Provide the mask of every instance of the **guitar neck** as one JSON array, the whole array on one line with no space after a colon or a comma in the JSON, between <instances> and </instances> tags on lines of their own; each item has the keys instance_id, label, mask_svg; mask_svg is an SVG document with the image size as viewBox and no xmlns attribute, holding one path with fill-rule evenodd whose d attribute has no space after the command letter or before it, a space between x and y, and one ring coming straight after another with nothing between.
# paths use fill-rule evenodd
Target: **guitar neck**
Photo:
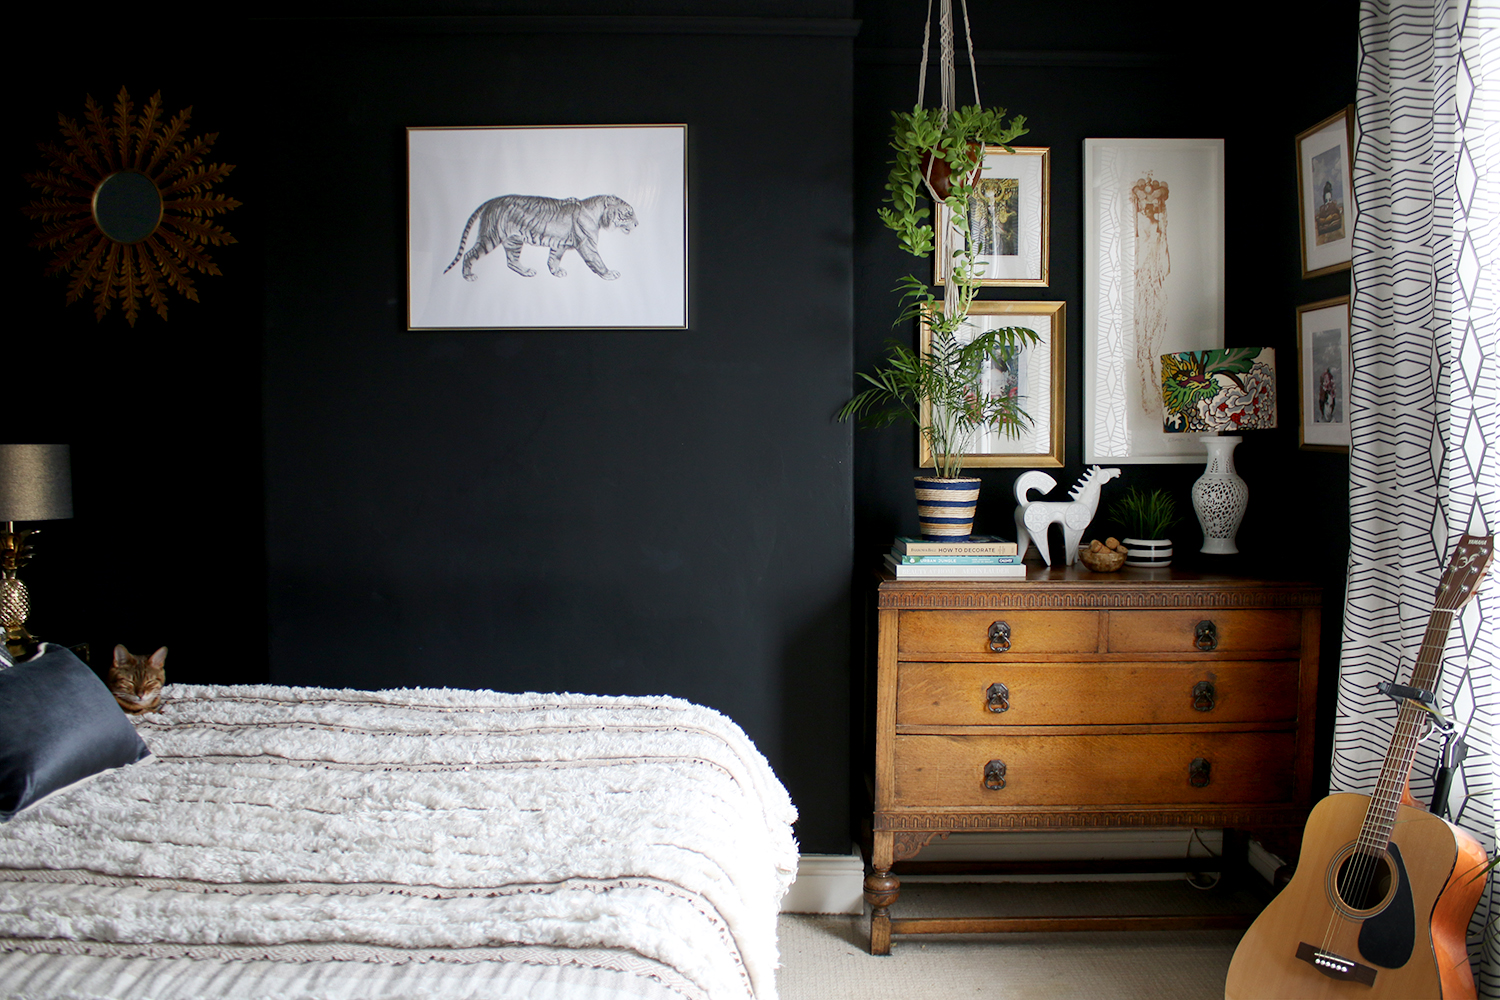
<instances>
[{"instance_id":1,"label":"guitar neck","mask_svg":"<svg viewBox=\"0 0 1500 1000\"><path fill-rule=\"evenodd\" d=\"M1465 533L1460 539L1445 569L1436 594L1433 611L1413 670L1410 687L1436 696L1444 649L1455 612L1473 598L1493 556L1494 536L1477 536ZM1396 728L1359 838L1358 849L1364 853L1379 855L1387 849L1400 801L1408 780L1418 744L1426 729L1430 714L1424 706L1409 696L1401 698Z\"/></svg>"},{"instance_id":2,"label":"guitar neck","mask_svg":"<svg viewBox=\"0 0 1500 1000\"><path fill-rule=\"evenodd\" d=\"M1366 854L1383 853L1389 844L1398 808L1412 768L1417 747L1426 729L1430 714L1418 704L1410 700L1401 700L1395 733L1389 746L1375 790L1372 794L1367 818L1361 830L1358 845ZM1455 610L1450 608L1436 608L1432 614L1412 673L1411 687L1437 693L1443 654Z\"/></svg>"}]
</instances>

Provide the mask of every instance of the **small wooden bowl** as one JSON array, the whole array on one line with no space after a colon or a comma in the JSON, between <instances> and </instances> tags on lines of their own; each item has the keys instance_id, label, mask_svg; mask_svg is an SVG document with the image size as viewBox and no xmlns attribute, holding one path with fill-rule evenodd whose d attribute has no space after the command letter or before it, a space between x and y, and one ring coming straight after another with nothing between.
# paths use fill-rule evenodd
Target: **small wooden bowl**
<instances>
[{"instance_id":1,"label":"small wooden bowl","mask_svg":"<svg viewBox=\"0 0 1500 1000\"><path fill-rule=\"evenodd\" d=\"M1127 553L1109 549L1099 552L1091 551L1088 545L1080 546L1079 558L1088 569L1095 572L1111 572L1119 570L1124 564Z\"/></svg>"}]
</instances>

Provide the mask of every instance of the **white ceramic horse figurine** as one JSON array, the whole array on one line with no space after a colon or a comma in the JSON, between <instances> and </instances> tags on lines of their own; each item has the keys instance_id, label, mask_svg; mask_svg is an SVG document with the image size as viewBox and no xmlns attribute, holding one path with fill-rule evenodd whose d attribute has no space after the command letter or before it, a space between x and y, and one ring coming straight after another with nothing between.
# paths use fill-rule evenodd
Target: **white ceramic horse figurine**
<instances>
[{"instance_id":1,"label":"white ceramic horse figurine","mask_svg":"<svg viewBox=\"0 0 1500 1000\"><path fill-rule=\"evenodd\" d=\"M1121 475L1119 468L1102 469L1096 465L1089 469L1072 488L1069 501L1028 500L1026 494L1034 488L1045 494L1057 486L1056 481L1046 473L1033 470L1022 474L1015 482L1015 495L1019 504L1014 514L1018 551L1024 556L1028 544L1034 541L1044 562L1051 567L1047 528L1054 523L1062 524L1066 553L1065 563L1070 566L1076 561L1082 534L1094 517L1102 484Z\"/></svg>"}]
</instances>

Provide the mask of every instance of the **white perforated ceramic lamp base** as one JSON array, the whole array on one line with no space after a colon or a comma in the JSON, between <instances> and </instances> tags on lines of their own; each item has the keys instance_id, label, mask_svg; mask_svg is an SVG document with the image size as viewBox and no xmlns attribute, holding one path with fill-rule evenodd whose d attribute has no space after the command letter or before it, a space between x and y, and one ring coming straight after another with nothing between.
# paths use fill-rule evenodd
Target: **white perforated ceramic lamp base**
<instances>
[{"instance_id":1,"label":"white perforated ceramic lamp base","mask_svg":"<svg viewBox=\"0 0 1500 1000\"><path fill-rule=\"evenodd\" d=\"M1202 440L1208 452L1205 472L1194 484L1191 491L1193 505L1204 534L1204 542L1200 552L1215 554L1238 554L1235 538L1248 505L1248 485L1236 474L1233 461L1233 450L1243 439L1238 436L1203 436Z\"/></svg>"}]
</instances>

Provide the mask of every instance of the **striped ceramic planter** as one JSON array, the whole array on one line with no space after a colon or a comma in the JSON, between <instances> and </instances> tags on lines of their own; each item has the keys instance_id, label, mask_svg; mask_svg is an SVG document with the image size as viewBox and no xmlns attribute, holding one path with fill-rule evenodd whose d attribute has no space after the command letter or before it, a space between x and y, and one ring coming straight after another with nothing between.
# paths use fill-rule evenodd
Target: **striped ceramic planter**
<instances>
[{"instance_id":1,"label":"striped ceramic planter","mask_svg":"<svg viewBox=\"0 0 1500 1000\"><path fill-rule=\"evenodd\" d=\"M929 540L966 541L970 535L981 482L979 478L955 478L913 477L920 529L923 538Z\"/></svg>"},{"instance_id":2,"label":"striped ceramic planter","mask_svg":"<svg viewBox=\"0 0 1500 1000\"><path fill-rule=\"evenodd\" d=\"M1173 545L1171 539L1139 539L1126 537L1122 539L1127 551L1125 566L1152 568L1170 566L1173 554Z\"/></svg>"}]
</instances>

